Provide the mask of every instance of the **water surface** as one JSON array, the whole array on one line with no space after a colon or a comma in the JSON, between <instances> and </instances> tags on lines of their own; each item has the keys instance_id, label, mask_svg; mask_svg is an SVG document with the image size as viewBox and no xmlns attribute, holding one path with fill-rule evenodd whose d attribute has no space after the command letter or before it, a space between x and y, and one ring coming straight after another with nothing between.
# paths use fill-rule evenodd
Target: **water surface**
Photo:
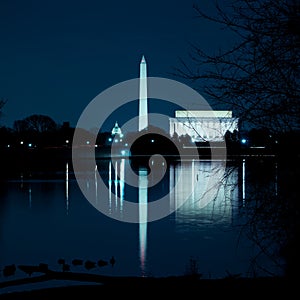
<instances>
[{"instance_id":1,"label":"water surface","mask_svg":"<svg viewBox=\"0 0 300 300\"><path fill-rule=\"evenodd\" d=\"M97 165L98 171L107 188L99 188L97 181L89 181L83 176L88 191L95 194L96 199L105 205L107 211L121 219L127 212L127 201L141 204L140 222L134 223L122 222L100 212L85 197L76 180L67 161L60 170L47 177L46 172L32 173L30 177L17 174L8 180L2 180L0 184L0 268L11 265L47 263L52 270L62 270L57 259L63 258L70 265L71 271L86 272L119 276L157 276L181 275L191 272L191 258L195 263L203 278L222 278L231 274L239 274L246 276L266 275L262 268L257 268L257 262L265 268L280 273L267 258L260 255L254 263L254 259L259 252L255 243L247 237L239 224L244 221L248 195L253 188L251 179L255 174L256 170L247 159L241 159L226 163L225 176L216 176L221 162L215 161L187 160L164 165L161 170L166 172L161 182L151 187L151 176L142 168L138 170L139 178L136 188L126 183L131 163L128 159L121 159L114 163L109 160L98 160ZM157 199L166 195L171 213L163 218L152 222L147 222L147 206L143 205ZM113 256L117 259L114 267L109 265L88 270L83 266L75 266L71 263L73 259L89 260L96 262L101 259L107 261ZM1 276L0 280L7 280L27 276L18 268L16 273L9 277ZM276 186L275 173L271 173L270 180L265 184ZM176 184L181 175L180 184ZM208 202L203 202L204 197Z\"/></svg>"}]
</instances>

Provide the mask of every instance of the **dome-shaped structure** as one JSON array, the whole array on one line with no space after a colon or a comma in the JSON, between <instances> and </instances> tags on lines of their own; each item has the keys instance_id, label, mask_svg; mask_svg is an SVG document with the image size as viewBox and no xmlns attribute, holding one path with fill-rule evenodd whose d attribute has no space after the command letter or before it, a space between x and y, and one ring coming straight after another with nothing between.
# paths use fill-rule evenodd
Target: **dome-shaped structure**
<instances>
[{"instance_id":1,"label":"dome-shaped structure","mask_svg":"<svg viewBox=\"0 0 300 300\"><path fill-rule=\"evenodd\" d=\"M113 126L113 128L111 133L113 136L116 135L122 135L122 133L121 129L116 121L114 128Z\"/></svg>"}]
</instances>

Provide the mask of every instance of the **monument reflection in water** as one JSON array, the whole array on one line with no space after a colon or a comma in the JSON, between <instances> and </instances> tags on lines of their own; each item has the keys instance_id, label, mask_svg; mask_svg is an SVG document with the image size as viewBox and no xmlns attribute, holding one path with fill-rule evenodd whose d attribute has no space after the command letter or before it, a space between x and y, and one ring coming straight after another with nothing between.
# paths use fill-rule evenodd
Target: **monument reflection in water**
<instances>
[{"instance_id":1,"label":"monument reflection in water","mask_svg":"<svg viewBox=\"0 0 300 300\"><path fill-rule=\"evenodd\" d=\"M185 160L173 162L154 169L153 173L142 167L134 169L136 174L135 185L130 185L131 167L131 160L125 158L111 161L107 159L97 160L97 168L88 173L79 174L86 190L93 195L97 202L105 206L106 216L94 208L84 196L80 190L69 163L65 163L56 175L49 180L45 171L39 180L40 174L32 174L32 178L15 178L0 185L1 201L1 246L0 267L11 264L31 264L48 263L50 269L61 270L56 260L63 256L69 263L75 258L95 260L108 258L113 254L118 260L114 268L96 268L92 272L117 276L155 276L182 275L191 256L199 262L199 270L205 278L219 278L227 275L227 270L231 273L240 273L244 276L252 276L265 275L262 269L253 265L253 258L259 257L259 262L266 270L274 264L260 252L257 245L240 226L252 218L257 200L251 201L251 196L261 189L269 197L272 193L277 194L277 162L271 159L266 159L263 164L266 168L257 168L258 162L247 158L226 162L225 174L222 174L222 162L206 160ZM151 221L151 203L164 196L166 200L164 209L169 209L170 214L156 221ZM129 206L136 203L137 223L120 222L128 216ZM83 268L72 266L72 271L87 271ZM153 185L163 173L162 181ZM15 276L25 276L19 270ZM2 275L0 281L7 279ZM118 222L113 218L118 216Z\"/></svg>"},{"instance_id":2,"label":"monument reflection in water","mask_svg":"<svg viewBox=\"0 0 300 300\"><path fill-rule=\"evenodd\" d=\"M170 215L174 210L173 214L177 230L182 231L187 231L192 227L210 226L227 225L230 227L238 207L239 195L238 172L238 168L234 167L227 167L225 174L219 174L224 169L220 167L223 162L219 161L209 161L187 160L170 164L164 177L154 188L151 180L155 175L149 176L148 170L142 167L138 169L138 187L136 191L137 199L139 206L139 252L141 275L147 275L147 240L148 212L147 205L148 201L154 201L164 195L169 195ZM130 166L129 160L121 159L108 163L108 183L109 191L108 199L109 211L114 213L118 212L121 220L123 214L126 214L126 201L130 193L132 196L132 190L127 193L127 189L132 189L126 183L127 170ZM245 164L243 164L242 175L242 184L241 189L245 198ZM101 197L102 202L106 197Z\"/></svg>"}]
</instances>

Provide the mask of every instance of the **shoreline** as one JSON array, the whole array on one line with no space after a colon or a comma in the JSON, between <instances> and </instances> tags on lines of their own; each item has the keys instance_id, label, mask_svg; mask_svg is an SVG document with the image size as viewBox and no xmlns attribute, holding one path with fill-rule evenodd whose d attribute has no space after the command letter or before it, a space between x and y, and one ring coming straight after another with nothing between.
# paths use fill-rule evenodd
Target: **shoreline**
<instances>
[{"instance_id":1,"label":"shoreline","mask_svg":"<svg viewBox=\"0 0 300 300\"><path fill-rule=\"evenodd\" d=\"M116 291L129 292L135 290L144 290L151 294L158 290L167 292L171 294L175 292L192 290L207 291L215 293L231 291L236 292L238 291L254 293L262 292L275 293L281 291L290 292L297 287L295 281L284 277L260 277L254 278L232 277L226 277L218 279L202 279L197 276L190 275L161 277L120 277L108 276L86 273L62 272L50 271L42 275L20 279L6 281L0 283L0 299L53 299L53 297L65 295L69 298L80 296L84 297L97 292ZM53 287L45 287L25 289L27 284L40 282L51 281L55 282L60 280L69 281L74 283ZM14 286L14 287L24 285L24 290L2 292L1 289Z\"/></svg>"}]
</instances>

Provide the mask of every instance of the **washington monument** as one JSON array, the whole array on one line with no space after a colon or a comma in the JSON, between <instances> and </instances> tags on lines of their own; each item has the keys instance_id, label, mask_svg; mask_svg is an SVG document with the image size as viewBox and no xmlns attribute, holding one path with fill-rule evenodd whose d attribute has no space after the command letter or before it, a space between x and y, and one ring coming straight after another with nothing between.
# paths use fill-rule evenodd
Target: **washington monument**
<instances>
[{"instance_id":1,"label":"washington monument","mask_svg":"<svg viewBox=\"0 0 300 300\"><path fill-rule=\"evenodd\" d=\"M148 126L148 113L147 92L147 67L146 63L145 58L143 55L142 58L140 65L140 74L139 95L139 131L140 131L147 128Z\"/></svg>"}]
</instances>

